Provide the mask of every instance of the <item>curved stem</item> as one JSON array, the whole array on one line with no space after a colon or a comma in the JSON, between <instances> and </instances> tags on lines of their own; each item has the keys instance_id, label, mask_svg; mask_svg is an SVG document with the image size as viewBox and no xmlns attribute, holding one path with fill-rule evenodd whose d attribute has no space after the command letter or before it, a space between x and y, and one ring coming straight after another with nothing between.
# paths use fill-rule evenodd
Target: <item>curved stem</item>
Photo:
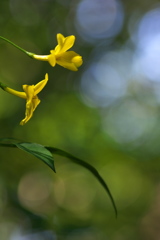
<instances>
[{"instance_id":1,"label":"curved stem","mask_svg":"<svg viewBox=\"0 0 160 240\"><path fill-rule=\"evenodd\" d=\"M33 57L34 53L29 52L20 47L11 41L1 36L0 35L0 39L1 39L7 42L15 47L21 51L27 54L28 56Z\"/></svg>"}]
</instances>

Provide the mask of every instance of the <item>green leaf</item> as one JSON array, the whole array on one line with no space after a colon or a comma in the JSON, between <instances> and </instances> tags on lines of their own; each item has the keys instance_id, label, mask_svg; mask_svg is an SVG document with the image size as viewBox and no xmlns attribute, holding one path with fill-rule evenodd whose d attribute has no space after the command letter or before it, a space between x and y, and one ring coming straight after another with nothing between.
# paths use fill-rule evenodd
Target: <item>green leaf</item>
<instances>
[{"instance_id":1,"label":"green leaf","mask_svg":"<svg viewBox=\"0 0 160 240\"><path fill-rule=\"evenodd\" d=\"M23 142L21 143L16 143L15 145L20 149L33 155L41 160L46 164L55 172L56 172L54 164L53 157L50 151L48 150L42 145L35 143L28 143Z\"/></svg>"},{"instance_id":2,"label":"green leaf","mask_svg":"<svg viewBox=\"0 0 160 240\"><path fill-rule=\"evenodd\" d=\"M48 165L51 169L55 171L54 163L53 158L51 153L65 157L69 159L73 162L79 165L80 165L90 171L99 182L105 190L109 197L113 206L115 212L116 218L117 216L117 208L112 195L108 186L104 180L93 166L86 162L62 150L57 148L44 146L36 143L34 143L18 142L18 140L9 138L2 138L4 139L0 139L0 146L5 147L16 147L29 153L35 156L40 159Z\"/></svg>"},{"instance_id":3,"label":"green leaf","mask_svg":"<svg viewBox=\"0 0 160 240\"><path fill-rule=\"evenodd\" d=\"M0 146L5 147L11 147L16 148L16 147L20 149L33 155L41 160L46 164L55 172L56 172L54 164L54 161L53 156L49 150L48 150L42 145L36 143L22 142L19 140L12 138L0 138Z\"/></svg>"},{"instance_id":4,"label":"green leaf","mask_svg":"<svg viewBox=\"0 0 160 240\"><path fill-rule=\"evenodd\" d=\"M118 214L116 205L114 201L114 199L111 193L109 188L104 180L100 175L98 172L93 166L86 162L60 149L51 147L46 147L48 150L54 154L60 155L61 156L66 157L72 161L73 162L84 167L85 168L90 171L103 187L107 193L110 199L114 209L116 217L117 217L117 213Z\"/></svg>"}]
</instances>

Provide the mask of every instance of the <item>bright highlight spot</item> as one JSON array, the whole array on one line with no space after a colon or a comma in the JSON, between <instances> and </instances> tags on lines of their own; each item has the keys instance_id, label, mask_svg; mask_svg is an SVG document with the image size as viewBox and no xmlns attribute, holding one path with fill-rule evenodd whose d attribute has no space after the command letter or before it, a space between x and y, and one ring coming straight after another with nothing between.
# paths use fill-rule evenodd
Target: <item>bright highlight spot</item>
<instances>
[{"instance_id":1,"label":"bright highlight spot","mask_svg":"<svg viewBox=\"0 0 160 240\"><path fill-rule=\"evenodd\" d=\"M120 1L112 0L82 0L77 7L76 22L76 26L77 30L81 36L81 37L90 42L94 41L92 40L107 38L117 35L121 28L123 23L123 12L122 7Z\"/></svg>"}]
</instances>

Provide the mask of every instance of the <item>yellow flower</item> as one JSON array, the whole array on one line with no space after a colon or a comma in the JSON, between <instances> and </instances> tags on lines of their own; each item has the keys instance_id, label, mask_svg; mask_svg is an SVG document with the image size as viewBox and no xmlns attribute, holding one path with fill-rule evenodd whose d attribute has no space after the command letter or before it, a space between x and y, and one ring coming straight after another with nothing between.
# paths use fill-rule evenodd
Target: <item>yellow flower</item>
<instances>
[{"instance_id":1,"label":"yellow flower","mask_svg":"<svg viewBox=\"0 0 160 240\"><path fill-rule=\"evenodd\" d=\"M73 51L66 51L69 49L74 45L75 40L75 36L73 35L69 36L65 38L61 33L57 34L57 40L58 44L55 48L54 50L51 50L49 55L37 55L33 54L32 57L36 59L44 61L48 61L53 68L56 64L56 63L62 66L63 67L73 71L77 71L80 66L82 65L83 61L81 56L75 52Z\"/></svg>"},{"instance_id":2,"label":"yellow flower","mask_svg":"<svg viewBox=\"0 0 160 240\"><path fill-rule=\"evenodd\" d=\"M20 123L20 125L23 125L29 121L32 116L34 111L39 104L40 102L40 100L37 95L45 86L48 80L48 74L46 74L45 77L46 78L35 85L22 85L24 92L20 92L5 86L2 84L0 84L0 87L7 92L19 97L22 98L26 99L26 106L25 117Z\"/></svg>"}]
</instances>

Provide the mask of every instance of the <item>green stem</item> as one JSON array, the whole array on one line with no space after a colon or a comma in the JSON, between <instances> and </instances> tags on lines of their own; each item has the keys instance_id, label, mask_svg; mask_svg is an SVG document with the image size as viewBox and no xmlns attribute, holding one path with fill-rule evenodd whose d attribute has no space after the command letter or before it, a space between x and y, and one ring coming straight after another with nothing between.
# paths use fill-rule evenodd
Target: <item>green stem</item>
<instances>
[{"instance_id":1,"label":"green stem","mask_svg":"<svg viewBox=\"0 0 160 240\"><path fill-rule=\"evenodd\" d=\"M17 45L11 41L1 36L0 35L0 39L1 39L7 42L15 47L21 51L28 55L28 56L33 58L33 54L34 56L35 54L27 51Z\"/></svg>"},{"instance_id":2,"label":"green stem","mask_svg":"<svg viewBox=\"0 0 160 240\"><path fill-rule=\"evenodd\" d=\"M0 82L0 89L1 87L4 91L7 86Z\"/></svg>"}]
</instances>

